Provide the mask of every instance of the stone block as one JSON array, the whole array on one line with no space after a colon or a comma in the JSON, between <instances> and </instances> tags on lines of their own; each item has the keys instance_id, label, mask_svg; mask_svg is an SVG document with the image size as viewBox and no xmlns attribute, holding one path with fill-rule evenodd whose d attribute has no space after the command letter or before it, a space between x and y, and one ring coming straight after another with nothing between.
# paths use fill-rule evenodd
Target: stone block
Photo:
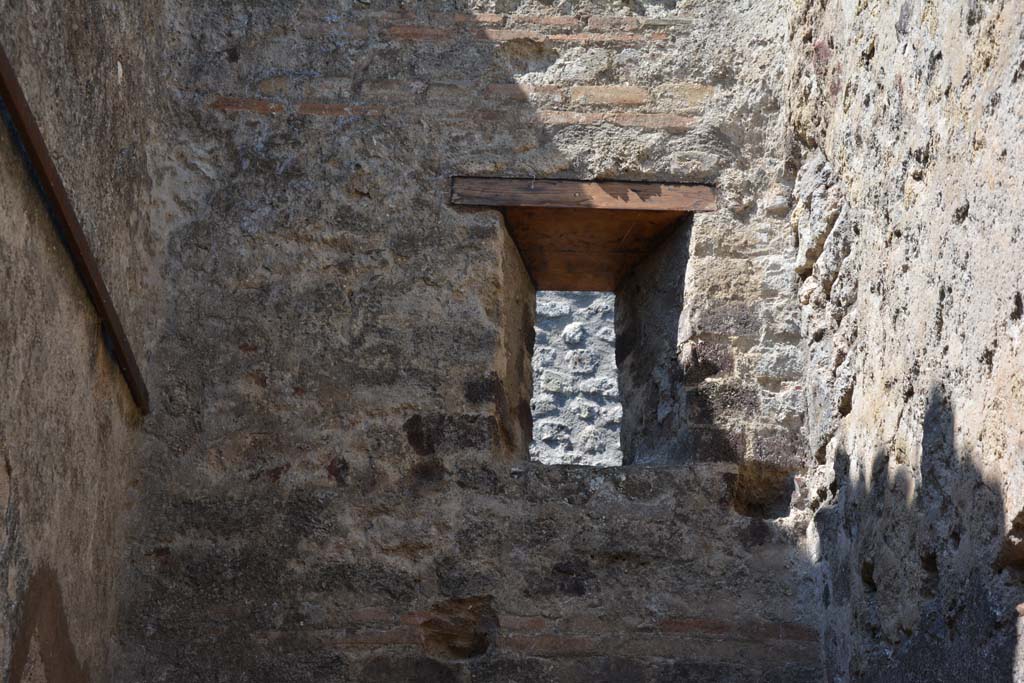
<instances>
[{"instance_id":1,"label":"stone block","mask_svg":"<svg viewBox=\"0 0 1024 683\"><path fill-rule=\"evenodd\" d=\"M742 430L733 428L713 427L689 427L687 431L687 449L684 462L731 462L738 463L745 457L747 445L746 436Z\"/></svg>"},{"instance_id":2,"label":"stone block","mask_svg":"<svg viewBox=\"0 0 1024 683\"><path fill-rule=\"evenodd\" d=\"M756 417L760 408L760 392L757 387L733 381L707 381L696 387L686 391L687 418L690 423L696 425L710 425L719 424L731 419L752 419Z\"/></svg>"},{"instance_id":3,"label":"stone block","mask_svg":"<svg viewBox=\"0 0 1024 683\"><path fill-rule=\"evenodd\" d=\"M804 352L796 345L779 343L774 345L759 345L752 348L743 354L738 364L740 373L748 377L776 382L793 381L801 379L804 367Z\"/></svg>"},{"instance_id":4,"label":"stone block","mask_svg":"<svg viewBox=\"0 0 1024 683\"><path fill-rule=\"evenodd\" d=\"M769 464L781 470L797 472L804 468L807 464L807 447L804 439L800 432L794 429L784 429L776 427L760 427L750 430L751 458L758 462Z\"/></svg>"},{"instance_id":5,"label":"stone block","mask_svg":"<svg viewBox=\"0 0 1024 683\"><path fill-rule=\"evenodd\" d=\"M722 301L710 299L690 303L684 323L682 338L686 340L698 339L702 336L739 337L755 338L759 336L762 326L759 306L753 302L743 301Z\"/></svg>"},{"instance_id":6,"label":"stone block","mask_svg":"<svg viewBox=\"0 0 1024 683\"><path fill-rule=\"evenodd\" d=\"M407 419L403 425L403 430L409 444L418 455L425 456L448 450L475 449L490 450L495 441L497 425L494 416L466 414L435 414L421 415L417 414Z\"/></svg>"},{"instance_id":7,"label":"stone block","mask_svg":"<svg viewBox=\"0 0 1024 683\"><path fill-rule=\"evenodd\" d=\"M699 341L689 341L682 345L679 356L683 374L683 381L689 385L695 385L709 378L731 374L734 368L734 351L728 344Z\"/></svg>"}]
</instances>

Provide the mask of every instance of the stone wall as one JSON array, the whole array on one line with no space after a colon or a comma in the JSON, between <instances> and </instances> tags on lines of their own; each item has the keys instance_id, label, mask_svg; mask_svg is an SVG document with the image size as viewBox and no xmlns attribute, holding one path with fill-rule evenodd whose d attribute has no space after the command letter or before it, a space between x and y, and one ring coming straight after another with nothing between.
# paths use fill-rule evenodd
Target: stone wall
<instances>
[{"instance_id":1,"label":"stone wall","mask_svg":"<svg viewBox=\"0 0 1024 683\"><path fill-rule=\"evenodd\" d=\"M624 409L622 440L626 463L648 465L680 465L706 458L742 460L745 454L726 439L696 442L689 426L690 416L685 373L680 355L680 335L681 311L686 301L685 285L689 255L690 221L686 220L625 278L617 294L616 321L617 342L616 357L619 363L620 386Z\"/></svg>"},{"instance_id":2,"label":"stone wall","mask_svg":"<svg viewBox=\"0 0 1024 683\"><path fill-rule=\"evenodd\" d=\"M614 2L292 2L139 4L0 0L0 31L87 229L149 381L155 408L143 427L100 338L94 316L6 136L0 135L0 283L0 340L6 348L0 388L0 494L3 516L0 666L4 680L441 681L945 681L1018 679L1024 568L1023 268L1019 263L1021 233L1024 7L1005 0ZM546 439L545 377L531 389L535 292L496 211L452 208L445 195L453 174L712 182L720 210L692 217L617 292L615 330L625 467L590 468L529 462L531 394L538 403L537 436ZM549 304L541 299L541 334L549 334Z\"/></svg>"},{"instance_id":3,"label":"stone wall","mask_svg":"<svg viewBox=\"0 0 1024 683\"><path fill-rule=\"evenodd\" d=\"M612 293L540 292L537 297L536 338L533 360L534 373L532 402L534 445L530 457L546 464L578 464L598 466L614 466L622 463L619 432L622 416L615 352L615 297Z\"/></svg>"},{"instance_id":4,"label":"stone wall","mask_svg":"<svg viewBox=\"0 0 1024 683\"><path fill-rule=\"evenodd\" d=\"M800 3L791 25L791 122L805 147L792 223L801 245L795 267L802 279L803 328L807 344L807 432L817 464L800 505L816 511L810 539L826 613L824 643L829 680L904 681L1020 680L1021 542L1024 503L1022 346L1024 271L1020 259L1024 187L1020 122L1024 111L1022 11L1021 3L911 0L870 5L852 1Z\"/></svg>"},{"instance_id":5,"label":"stone wall","mask_svg":"<svg viewBox=\"0 0 1024 683\"><path fill-rule=\"evenodd\" d=\"M119 606L123 595L129 509L137 484L141 419L115 361L103 342L99 321L5 125L0 123L0 358L0 577L0 678L5 681L109 681ZM28 2L1 0L0 43L10 59L79 216L145 375L157 291L153 284L160 241L153 227L148 136L160 119L155 75L161 24L149 4L69 0Z\"/></svg>"},{"instance_id":6,"label":"stone wall","mask_svg":"<svg viewBox=\"0 0 1024 683\"><path fill-rule=\"evenodd\" d=\"M792 258L787 222L778 216L775 188L785 174L779 90L785 26L782 2L699 4L580 2L561 9L539 2L328 3L190 3L168 13L166 31L176 123L169 146L179 152L178 192L194 213L170 235L165 272L169 303L153 362L154 412L147 424L144 488L133 545L132 600L121 613L124 650L115 680L373 681L686 679L809 681L818 679L817 610L800 541L802 524L767 509L786 489L765 474L767 462L786 479L803 460L768 438L794 432L788 406L797 386L775 370L745 370L797 341L782 301L795 302L795 276L774 269ZM530 463L527 454L534 292L496 211L452 208L446 197L455 174L710 182L718 185L722 210L693 222L686 291L708 290L671 327L686 326L699 373L673 395L694 394L695 424L729 433L668 468L581 468ZM660 347L662 365L677 363L678 341Z\"/></svg>"}]
</instances>

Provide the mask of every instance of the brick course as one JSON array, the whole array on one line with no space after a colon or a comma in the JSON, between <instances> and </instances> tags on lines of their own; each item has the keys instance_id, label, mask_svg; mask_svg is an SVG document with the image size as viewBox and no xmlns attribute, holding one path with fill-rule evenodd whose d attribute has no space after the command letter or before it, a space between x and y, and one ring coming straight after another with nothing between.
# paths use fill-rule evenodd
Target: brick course
<instances>
[{"instance_id":1,"label":"brick course","mask_svg":"<svg viewBox=\"0 0 1024 683\"><path fill-rule=\"evenodd\" d=\"M634 86L578 86L571 89L571 99L574 104L587 105L623 105L627 106L644 104L649 100L650 94L646 89Z\"/></svg>"},{"instance_id":2,"label":"brick course","mask_svg":"<svg viewBox=\"0 0 1024 683\"><path fill-rule=\"evenodd\" d=\"M804 565L785 529L755 527L734 509L735 483L748 449L747 424L713 425L689 434L696 454L684 466L607 468L537 465L509 444L525 442L524 376L534 295L496 211L454 208L445 201L453 174L724 182L723 197L746 196L768 171L755 159L749 169L732 169L735 145L761 145L754 129L735 142L729 85L715 79L744 68L736 54L701 56L672 45L685 25L638 16L537 16L535 11L480 17L431 11L390 12L364 7L294 16L282 3L263 3L230 36L240 59L211 54L207 26L238 19L229 7L186 5L176 79L184 106L200 101L200 124L181 132L200 162L225 172L198 175L196 196L213 196L209 211L180 229L171 258L168 308L196 329L186 337L161 336L153 357L165 358L154 393L174 402L153 431L152 453L172 453L176 481L144 480L155 513L138 533L144 584L170 597L127 606L134 623L154 626L129 638L135 679L204 680L212 670L236 678L336 681L435 680L611 680L627 668L636 680L670 680L709 649L728 656L743 683L789 670L755 624L803 620ZM721 232L757 249L771 227L755 215L741 222L723 201ZM754 626L661 625L686 606L705 603L711 622L746 614ZM454 599L493 603L494 622L437 607ZM732 310L721 320L721 339L743 367ZM581 413L608 387L581 383ZM211 628L236 634L237 641L208 643ZM721 88L721 96L688 87L687 78ZM750 337L758 339L763 310L752 309ZM143 554L174 543L167 560ZM666 395L685 378L667 373ZM714 105L703 122L693 111Z\"/></svg>"},{"instance_id":3,"label":"brick course","mask_svg":"<svg viewBox=\"0 0 1024 683\"><path fill-rule=\"evenodd\" d=\"M217 98L210 104L210 108L228 112L248 112L262 114L271 114L280 113L285 110L285 105L281 103L268 100L253 98L248 98L226 97L222 96Z\"/></svg>"}]
</instances>

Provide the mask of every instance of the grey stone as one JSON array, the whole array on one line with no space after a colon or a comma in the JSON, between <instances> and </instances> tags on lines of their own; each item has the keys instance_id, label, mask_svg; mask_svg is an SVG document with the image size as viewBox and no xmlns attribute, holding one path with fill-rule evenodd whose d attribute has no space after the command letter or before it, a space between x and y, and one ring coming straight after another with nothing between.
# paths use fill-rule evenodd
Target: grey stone
<instances>
[{"instance_id":1,"label":"grey stone","mask_svg":"<svg viewBox=\"0 0 1024 683\"><path fill-rule=\"evenodd\" d=\"M1020 678L1023 470L1021 233L1021 6L976 0L852 2L512 1L161 3L0 1L0 42L11 57L151 388L153 413L137 415L92 309L5 130L0 139L0 343L0 497L4 534L0 541L0 679L16 681L720 681L1012 681ZM609 294L537 293L499 211L450 204L452 175L698 182L714 185L719 208L682 219L676 231Z\"/></svg>"}]
</instances>

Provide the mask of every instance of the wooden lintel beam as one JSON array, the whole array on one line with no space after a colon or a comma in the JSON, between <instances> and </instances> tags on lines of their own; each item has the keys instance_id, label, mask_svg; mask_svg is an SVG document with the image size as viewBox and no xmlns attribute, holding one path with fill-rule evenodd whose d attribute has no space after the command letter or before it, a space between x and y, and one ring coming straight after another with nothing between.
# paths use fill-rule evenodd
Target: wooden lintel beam
<instances>
[{"instance_id":1,"label":"wooden lintel beam","mask_svg":"<svg viewBox=\"0 0 1024 683\"><path fill-rule=\"evenodd\" d=\"M690 212L706 212L716 210L715 194L712 187L705 185L611 181L544 180L508 178L453 177L450 202L457 205L513 207L576 208L614 210Z\"/></svg>"},{"instance_id":2,"label":"wooden lintel beam","mask_svg":"<svg viewBox=\"0 0 1024 683\"><path fill-rule=\"evenodd\" d=\"M26 99L4 50L0 46L0 95L16 145L22 149L42 195L49 208L55 227L64 243L109 341L112 353L125 379L134 401L143 414L149 413L148 393L135 357L97 263Z\"/></svg>"}]
</instances>

